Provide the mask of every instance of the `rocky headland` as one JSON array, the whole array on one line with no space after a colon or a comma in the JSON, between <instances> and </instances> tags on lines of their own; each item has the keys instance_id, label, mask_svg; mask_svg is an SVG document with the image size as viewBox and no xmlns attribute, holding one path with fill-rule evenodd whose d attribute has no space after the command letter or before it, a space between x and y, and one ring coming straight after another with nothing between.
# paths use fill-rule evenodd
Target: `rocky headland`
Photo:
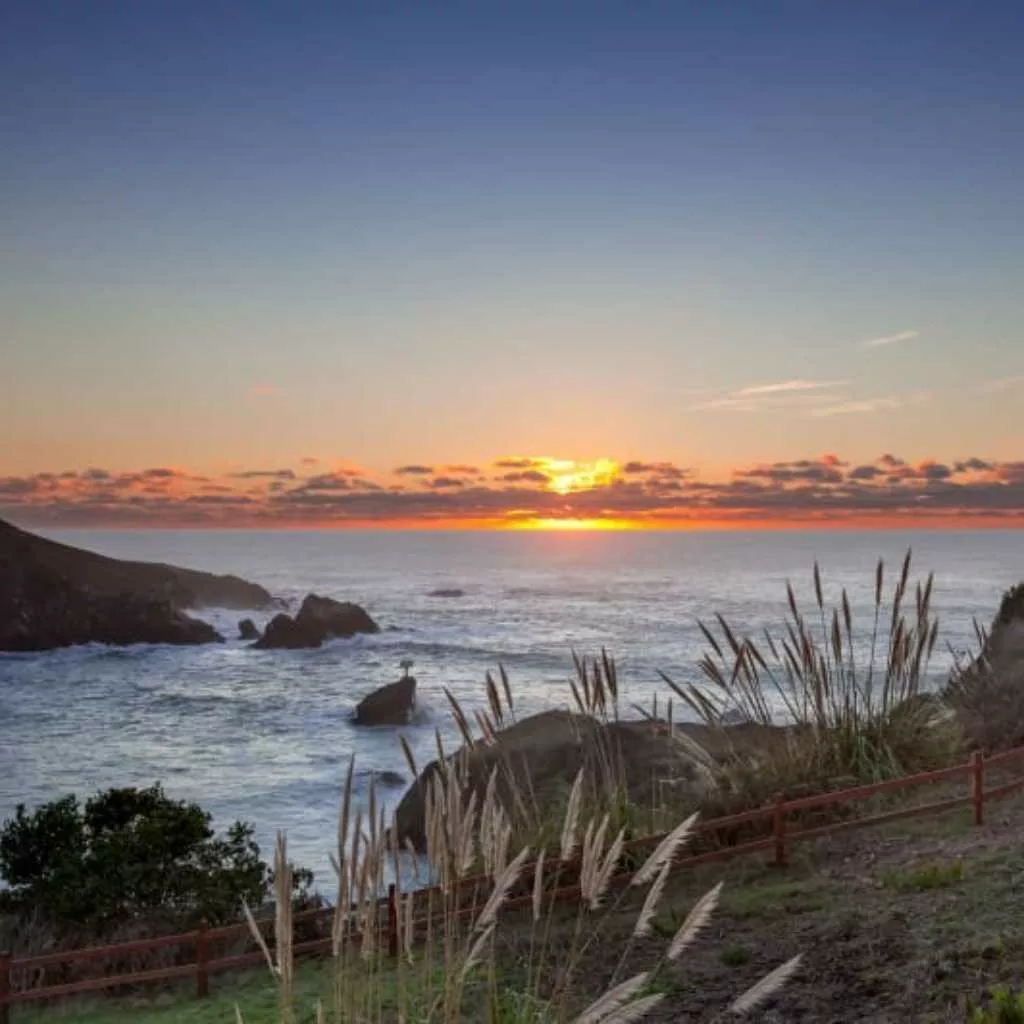
<instances>
[{"instance_id":1,"label":"rocky headland","mask_svg":"<svg viewBox=\"0 0 1024 1024\"><path fill-rule=\"evenodd\" d=\"M93 642L121 645L140 643L199 644L222 640L212 626L187 615L185 610L212 607L259 610L275 606L274 597L262 587L231 575L218 575L161 564L124 561L42 538L0 520L0 651L40 651Z\"/></svg>"}]
</instances>

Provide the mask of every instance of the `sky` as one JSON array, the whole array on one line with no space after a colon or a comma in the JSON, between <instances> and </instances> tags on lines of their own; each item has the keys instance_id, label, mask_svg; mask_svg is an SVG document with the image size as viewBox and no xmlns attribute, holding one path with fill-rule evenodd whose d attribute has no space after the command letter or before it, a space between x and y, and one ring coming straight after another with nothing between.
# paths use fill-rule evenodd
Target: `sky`
<instances>
[{"instance_id":1,"label":"sky","mask_svg":"<svg viewBox=\"0 0 1024 1024\"><path fill-rule=\"evenodd\" d=\"M920 522L1024 526L1024 103L1024 8L1018 3L859 2L659 3L230 3L7 0L0 16L0 515L31 525L691 525Z\"/></svg>"}]
</instances>

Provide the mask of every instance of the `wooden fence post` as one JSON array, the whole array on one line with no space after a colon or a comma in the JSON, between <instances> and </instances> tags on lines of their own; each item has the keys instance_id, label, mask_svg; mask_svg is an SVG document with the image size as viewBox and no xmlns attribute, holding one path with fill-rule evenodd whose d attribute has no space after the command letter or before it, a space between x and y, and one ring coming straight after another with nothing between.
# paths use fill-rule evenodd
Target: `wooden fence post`
<instances>
[{"instance_id":1,"label":"wooden fence post","mask_svg":"<svg viewBox=\"0 0 1024 1024\"><path fill-rule=\"evenodd\" d=\"M387 905L388 915L388 952L391 957L397 957L399 950L399 937L397 892L395 883L389 884Z\"/></svg>"},{"instance_id":2,"label":"wooden fence post","mask_svg":"<svg viewBox=\"0 0 1024 1024\"><path fill-rule=\"evenodd\" d=\"M786 828L785 809L785 801L782 794L777 794L774 799L773 827L774 849L774 862L777 867L785 866L787 862Z\"/></svg>"},{"instance_id":3,"label":"wooden fence post","mask_svg":"<svg viewBox=\"0 0 1024 1024\"><path fill-rule=\"evenodd\" d=\"M209 994L209 982L207 966L209 958L207 927L206 921L202 921L199 926L196 939L196 962L197 966L196 979L197 998L207 998Z\"/></svg>"},{"instance_id":4,"label":"wooden fence post","mask_svg":"<svg viewBox=\"0 0 1024 1024\"><path fill-rule=\"evenodd\" d=\"M10 1007L9 998L12 992L11 971L12 955L4 950L0 955L0 1024L10 1024Z\"/></svg>"},{"instance_id":5,"label":"wooden fence post","mask_svg":"<svg viewBox=\"0 0 1024 1024\"><path fill-rule=\"evenodd\" d=\"M971 756L971 774L973 786L973 793L974 825L981 826L984 822L984 757L980 751L974 751Z\"/></svg>"}]
</instances>

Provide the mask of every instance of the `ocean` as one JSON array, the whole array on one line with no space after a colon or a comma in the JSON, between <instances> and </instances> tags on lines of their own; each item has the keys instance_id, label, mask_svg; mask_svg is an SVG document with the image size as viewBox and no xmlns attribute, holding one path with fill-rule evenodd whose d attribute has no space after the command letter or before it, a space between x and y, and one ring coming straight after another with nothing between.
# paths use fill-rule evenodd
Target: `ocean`
<instances>
[{"instance_id":1,"label":"ocean","mask_svg":"<svg viewBox=\"0 0 1024 1024\"><path fill-rule=\"evenodd\" d=\"M285 829L293 859L315 871L317 886L331 892L329 857L344 773L354 752L363 798L368 772L389 770L410 778L398 744L399 730L407 737L421 766L431 759L437 727L452 750L458 737L446 711L445 686L469 709L485 706L484 675L503 664L509 675L520 715L568 704L573 651L596 655L604 646L617 660L624 701L649 707L654 693L667 694L659 669L681 681L694 681L705 644L696 622L721 613L739 632L775 628L784 621L787 578L808 610L814 598L810 572L816 558L821 564L827 598L847 587L862 637L869 632L875 563L886 561L888 593L908 546L914 551L912 578L935 572L934 608L940 619L940 637L931 671L936 684L948 674L950 651L972 648L974 618L988 625L1006 588L1024 578L1024 532L455 532L49 531L46 536L121 558L148 560L243 576L296 603L310 591L362 604L382 626L381 634L333 642L313 651L254 651L236 639L239 612L203 611L228 639L227 644L190 648L88 646L38 654L0 655L0 819L9 816L21 801L31 806L73 792L82 799L105 787L163 783L170 796L198 801L221 827L240 817L253 823L265 854L270 855L276 829ZM402 730L355 728L350 713L362 694L399 677L402 659L413 659L420 706L415 722ZM395 806L404 786L382 789L386 804ZM431 596L439 588L458 588L462 597Z\"/></svg>"}]
</instances>

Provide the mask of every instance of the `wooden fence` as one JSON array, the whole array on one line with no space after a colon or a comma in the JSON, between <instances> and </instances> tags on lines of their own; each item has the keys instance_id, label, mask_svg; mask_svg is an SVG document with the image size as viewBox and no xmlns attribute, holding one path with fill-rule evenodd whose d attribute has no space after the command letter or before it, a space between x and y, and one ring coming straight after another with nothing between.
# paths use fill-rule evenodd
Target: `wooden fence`
<instances>
[{"instance_id":1,"label":"wooden fence","mask_svg":"<svg viewBox=\"0 0 1024 1024\"><path fill-rule=\"evenodd\" d=\"M977 752L964 764L867 785L788 800L779 797L770 805L734 815L698 822L694 835L711 835L744 826L771 822L765 837L700 853L675 861L674 873L704 864L769 852L775 865L786 866L791 845L857 829L869 828L909 818L938 815L957 808L972 806L974 825L983 825L986 804L1024 789L1024 776L986 790L986 776L990 770L1024 758L1024 746L985 758ZM266 961L261 951L211 958L212 944L251 937L247 923L242 923L106 946L62 951L16 959L0 951L0 1024L10 1024L11 1006L33 1001L54 1000L121 987L194 978L197 997L207 997L212 974L260 965ZM964 795L809 828L791 829L790 817L795 814L835 806L932 783L966 778L969 791ZM189 947L195 950L195 961L168 967L93 977L55 985L14 985L15 978L56 966L122 959L129 955ZM399 944L396 889L393 885L378 906L391 955L397 954ZM330 953L332 940L329 936L296 942L292 950L297 957ZM295 924L326 923L335 911L328 906L294 914ZM552 902L578 902L582 896L578 883L545 893ZM626 842L624 852L640 853L660 842L664 835L654 835ZM532 893L505 901L504 910L533 906ZM484 875L459 884L463 891L485 891L487 879ZM621 888L630 882L632 870L613 876L611 888ZM471 916L478 912L475 903L458 910L460 915ZM272 927L273 921L260 921L260 928ZM429 890L418 890L417 896L429 896Z\"/></svg>"}]
</instances>

